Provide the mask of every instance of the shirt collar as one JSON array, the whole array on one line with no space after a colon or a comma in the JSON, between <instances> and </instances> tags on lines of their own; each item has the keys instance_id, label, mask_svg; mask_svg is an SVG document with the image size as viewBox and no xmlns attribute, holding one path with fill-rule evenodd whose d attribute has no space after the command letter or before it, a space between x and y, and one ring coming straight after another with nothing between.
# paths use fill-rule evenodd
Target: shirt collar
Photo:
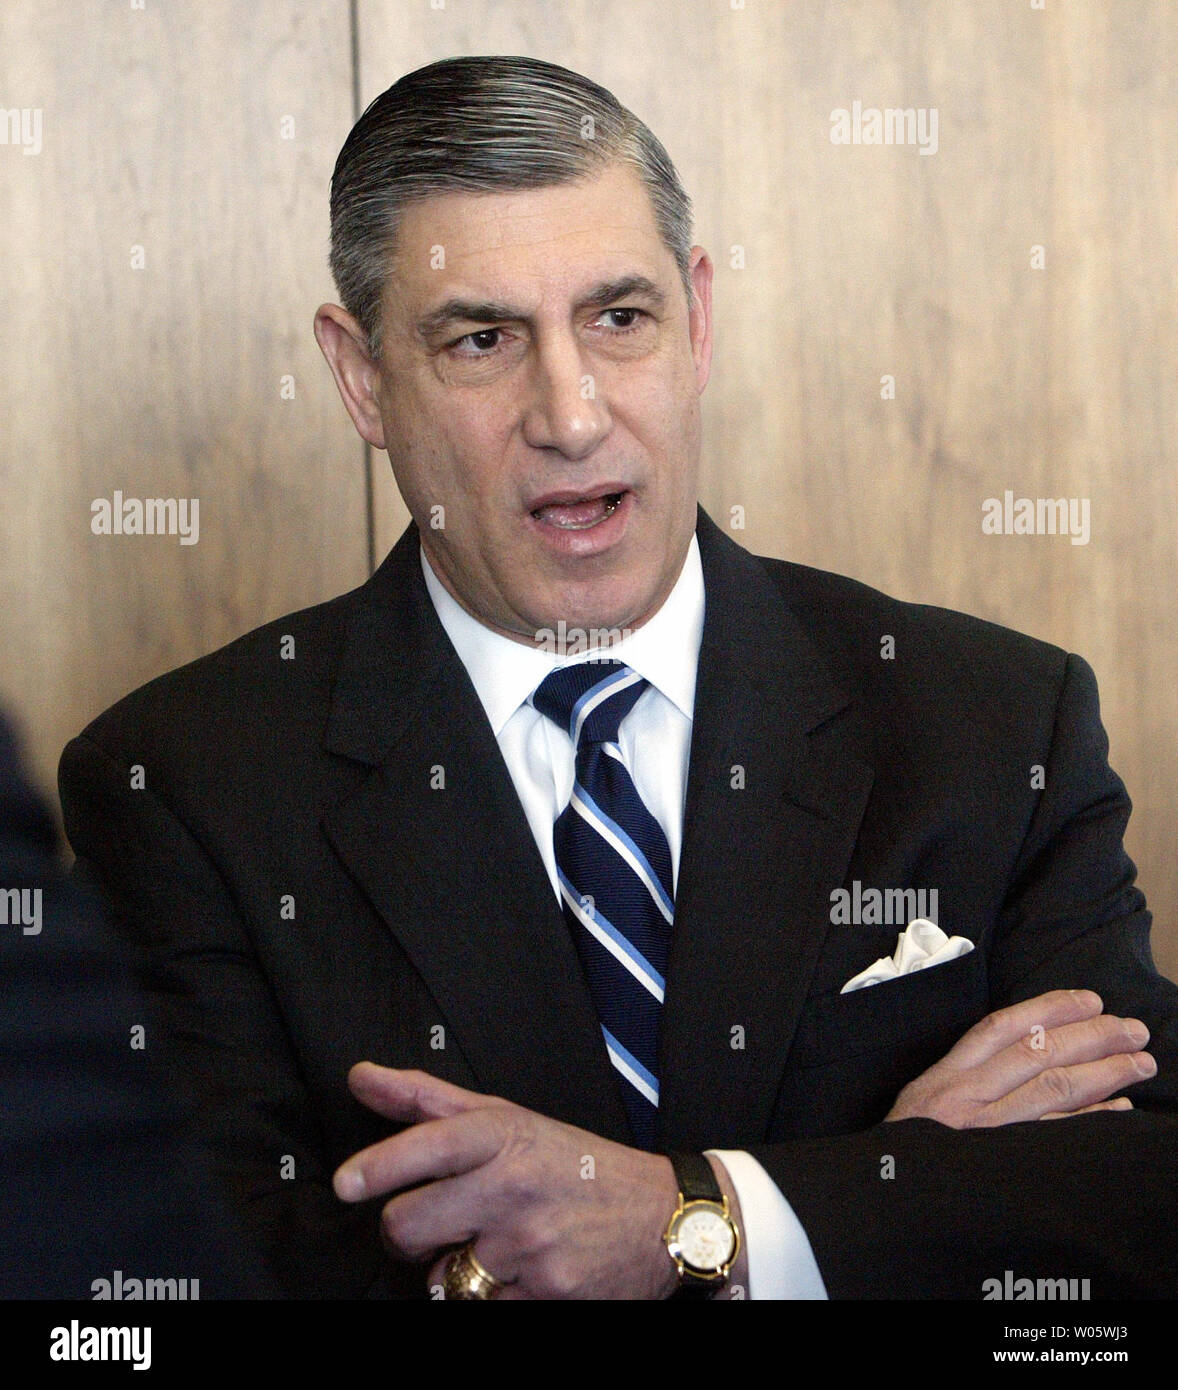
<instances>
[{"instance_id":1,"label":"shirt collar","mask_svg":"<svg viewBox=\"0 0 1178 1390\"><path fill-rule=\"evenodd\" d=\"M512 640L490 629L462 608L436 577L423 549L418 552L426 585L441 623L468 672L489 719L495 737L552 669L584 659L588 653L569 658ZM693 534L681 574L661 608L644 624L610 646L609 655L627 664L679 708L689 720L693 717L695 685L705 606L704 582L697 537Z\"/></svg>"}]
</instances>

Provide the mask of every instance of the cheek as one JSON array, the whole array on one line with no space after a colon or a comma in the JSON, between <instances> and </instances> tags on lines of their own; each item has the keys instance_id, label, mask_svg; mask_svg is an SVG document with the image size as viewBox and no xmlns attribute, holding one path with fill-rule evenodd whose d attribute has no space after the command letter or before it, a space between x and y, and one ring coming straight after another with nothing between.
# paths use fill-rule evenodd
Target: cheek
<instances>
[{"instance_id":1,"label":"cheek","mask_svg":"<svg viewBox=\"0 0 1178 1390\"><path fill-rule=\"evenodd\" d=\"M457 504L464 498L479 498L492 493L502 472L501 465L505 447L503 434L497 429L492 411L456 410L451 401L446 408L418 410L409 417L401 415L391 431L390 456L401 459L397 472L417 495Z\"/></svg>"},{"instance_id":2,"label":"cheek","mask_svg":"<svg viewBox=\"0 0 1178 1390\"><path fill-rule=\"evenodd\" d=\"M450 394L439 400L430 402L428 413L423 416L420 432L428 449L448 460L449 469L457 479L478 490L498 472L509 447L515 422L513 412L493 392Z\"/></svg>"},{"instance_id":3,"label":"cheek","mask_svg":"<svg viewBox=\"0 0 1178 1390\"><path fill-rule=\"evenodd\" d=\"M613 400L616 419L625 422L650 451L664 461L680 459L699 432L699 396L694 376L683 363L672 364L653 364L650 372L620 384Z\"/></svg>"}]
</instances>

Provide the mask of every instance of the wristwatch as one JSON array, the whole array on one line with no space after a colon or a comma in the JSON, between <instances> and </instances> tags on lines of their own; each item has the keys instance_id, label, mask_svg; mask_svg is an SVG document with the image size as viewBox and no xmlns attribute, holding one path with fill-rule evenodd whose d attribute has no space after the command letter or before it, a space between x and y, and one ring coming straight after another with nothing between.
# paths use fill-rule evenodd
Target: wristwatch
<instances>
[{"instance_id":1,"label":"wristwatch","mask_svg":"<svg viewBox=\"0 0 1178 1390\"><path fill-rule=\"evenodd\" d=\"M740 1233L730 1213L728 1200L721 1190L709 1161L701 1154L666 1154L671 1161L679 1188L678 1204L663 1235L668 1253L677 1268L681 1285L671 1297L707 1297L723 1289L740 1250Z\"/></svg>"}]
</instances>

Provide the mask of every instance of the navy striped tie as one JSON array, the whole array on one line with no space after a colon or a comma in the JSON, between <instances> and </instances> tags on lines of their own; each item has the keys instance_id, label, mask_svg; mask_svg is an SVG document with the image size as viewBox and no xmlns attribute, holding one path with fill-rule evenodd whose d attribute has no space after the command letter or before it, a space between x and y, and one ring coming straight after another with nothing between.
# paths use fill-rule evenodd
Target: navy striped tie
<instances>
[{"instance_id":1,"label":"navy striped tie","mask_svg":"<svg viewBox=\"0 0 1178 1390\"><path fill-rule=\"evenodd\" d=\"M673 911L673 882L670 852L664 832L643 802L623 762L617 742L619 726L649 683L619 661L588 661L554 670L531 696L534 707L568 733L575 747L575 779L571 801L554 822L554 845L564 915L576 942L603 1031L610 1060L623 1081L622 1090L635 1139L641 1147L653 1147L658 1099L658 1029Z\"/></svg>"}]
</instances>

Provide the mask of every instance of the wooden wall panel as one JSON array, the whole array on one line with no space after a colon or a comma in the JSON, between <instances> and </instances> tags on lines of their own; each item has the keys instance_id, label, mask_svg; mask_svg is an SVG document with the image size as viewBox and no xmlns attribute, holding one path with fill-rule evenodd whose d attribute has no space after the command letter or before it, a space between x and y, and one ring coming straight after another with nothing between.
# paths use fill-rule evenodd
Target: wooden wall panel
<instances>
[{"instance_id":1,"label":"wooden wall panel","mask_svg":"<svg viewBox=\"0 0 1178 1390\"><path fill-rule=\"evenodd\" d=\"M312 336L312 314L332 290L326 262L329 172L352 119L351 38L347 0L241 5L229 0L149 0L141 11L111 0L8 0L0 10L0 107L42 110L43 148L35 157L0 144L0 493L9 539L0 579L4 665L0 697L23 718L41 784L51 787L61 746L95 714L130 689L272 617L361 583L368 556L363 455ZM199 539L185 546L174 536L92 535L91 502L123 496L199 498ZM142 246L142 269L132 268L132 247ZM293 400L282 396L283 377L293 381Z\"/></svg>"}]
</instances>

